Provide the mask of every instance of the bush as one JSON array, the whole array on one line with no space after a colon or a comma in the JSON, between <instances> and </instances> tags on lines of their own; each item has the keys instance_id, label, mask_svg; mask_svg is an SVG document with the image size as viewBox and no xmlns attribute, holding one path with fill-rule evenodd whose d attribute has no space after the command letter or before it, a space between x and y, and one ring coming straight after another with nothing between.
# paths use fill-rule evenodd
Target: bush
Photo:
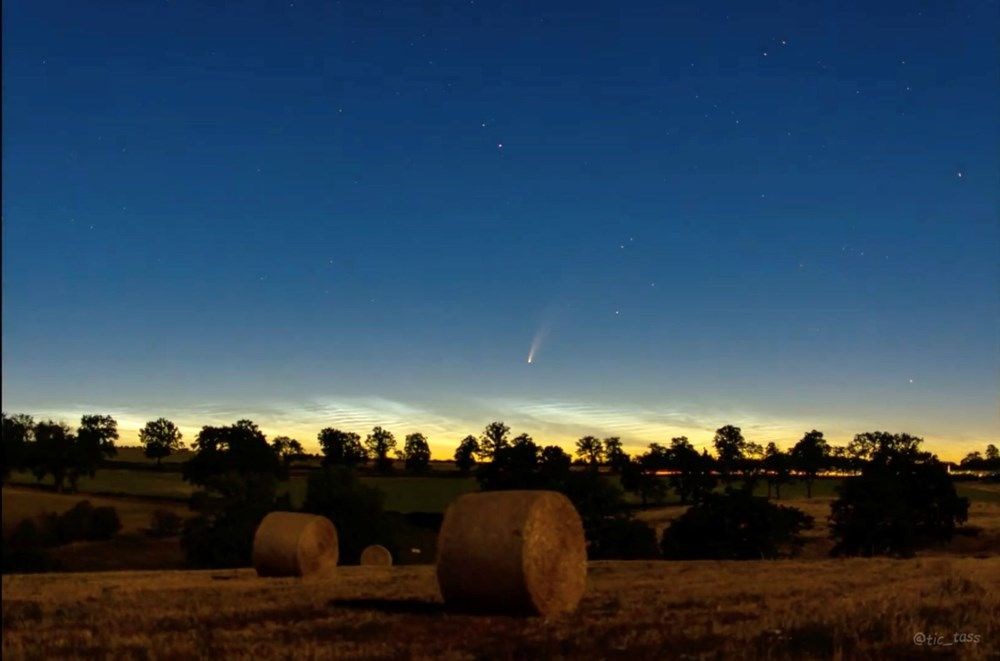
<instances>
[{"instance_id":1,"label":"bush","mask_svg":"<svg viewBox=\"0 0 1000 661\"><path fill-rule=\"evenodd\" d=\"M73 507L57 517L47 519L48 525L54 525L54 544L65 544L79 540L87 539L90 531L94 508L88 500L82 500Z\"/></svg>"},{"instance_id":2,"label":"bush","mask_svg":"<svg viewBox=\"0 0 1000 661\"><path fill-rule=\"evenodd\" d=\"M608 559L617 559L628 560L657 558L658 552L655 532L647 523L625 516L614 516L593 521L587 533L588 541L588 558L593 560Z\"/></svg>"},{"instance_id":3,"label":"bush","mask_svg":"<svg viewBox=\"0 0 1000 661\"><path fill-rule=\"evenodd\" d=\"M90 540L104 540L111 539L122 527L119 517L115 508L108 506L93 508L88 527L86 532L84 538Z\"/></svg>"},{"instance_id":4,"label":"bush","mask_svg":"<svg viewBox=\"0 0 1000 661\"><path fill-rule=\"evenodd\" d=\"M181 531L183 523L182 517L173 511L164 509L158 509L151 513L150 522L150 526L147 531L148 536L156 538L163 538L178 535Z\"/></svg>"},{"instance_id":5,"label":"bush","mask_svg":"<svg viewBox=\"0 0 1000 661\"><path fill-rule=\"evenodd\" d=\"M2 551L2 570L3 574L12 573L28 573L52 571L58 567L45 549L46 543L46 538L36 522L30 519L25 519L18 524L7 538L3 540Z\"/></svg>"},{"instance_id":6,"label":"bush","mask_svg":"<svg viewBox=\"0 0 1000 661\"><path fill-rule=\"evenodd\" d=\"M37 526L40 543L45 546L56 546L83 540L107 540L114 536L121 528L121 523L115 508L110 506L94 507L88 500L83 500L62 514L46 513L39 516Z\"/></svg>"},{"instance_id":7,"label":"bush","mask_svg":"<svg viewBox=\"0 0 1000 661\"><path fill-rule=\"evenodd\" d=\"M367 546L374 543L389 544L390 532L383 515L384 494L381 490L362 484L351 469L342 467L330 467L309 476L303 511L324 516L330 519L337 528L340 551L340 561L344 564L354 564L359 561L361 551Z\"/></svg>"},{"instance_id":8,"label":"bush","mask_svg":"<svg viewBox=\"0 0 1000 661\"><path fill-rule=\"evenodd\" d=\"M917 549L952 539L957 525L967 520L968 499L959 497L945 466L935 458L925 456L916 458L900 455L866 465L860 476L847 478L838 489L839 498L832 504L830 520L831 534L836 543L832 553L836 555L882 555L911 556Z\"/></svg>"},{"instance_id":9,"label":"bush","mask_svg":"<svg viewBox=\"0 0 1000 661\"><path fill-rule=\"evenodd\" d=\"M756 559L773 558L794 554L803 544L799 533L812 526L813 518L794 508L776 505L762 498L755 497L743 490L736 490L721 494L709 494L699 503L691 507L664 531L661 546L664 557L675 559Z\"/></svg>"}]
</instances>

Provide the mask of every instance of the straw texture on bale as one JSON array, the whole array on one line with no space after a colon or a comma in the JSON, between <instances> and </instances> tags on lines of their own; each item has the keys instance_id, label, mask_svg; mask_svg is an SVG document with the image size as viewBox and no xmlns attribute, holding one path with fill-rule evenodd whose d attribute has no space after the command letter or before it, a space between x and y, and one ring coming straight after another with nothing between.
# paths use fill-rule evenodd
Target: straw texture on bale
<instances>
[{"instance_id":1,"label":"straw texture on bale","mask_svg":"<svg viewBox=\"0 0 1000 661\"><path fill-rule=\"evenodd\" d=\"M564 495L550 491L499 491L467 494L460 497L447 508L438 539L437 577L441 593L446 604L463 610L545 615L575 610L586 587L587 558L583 527L576 509Z\"/></svg>"},{"instance_id":2,"label":"straw texture on bale","mask_svg":"<svg viewBox=\"0 0 1000 661\"><path fill-rule=\"evenodd\" d=\"M381 545L370 545L363 550L360 557L360 564L364 566L392 566L393 560L391 553L387 548Z\"/></svg>"},{"instance_id":3,"label":"straw texture on bale","mask_svg":"<svg viewBox=\"0 0 1000 661\"><path fill-rule=\"evenodd\" d=\"M331 521L323 516L290 512L271 512L263 519L254 536L252 559L253 565L259 576L291 576L316 577L328 575L337 565L339 553L337 532Z\"/></svg>"}]
</instances>

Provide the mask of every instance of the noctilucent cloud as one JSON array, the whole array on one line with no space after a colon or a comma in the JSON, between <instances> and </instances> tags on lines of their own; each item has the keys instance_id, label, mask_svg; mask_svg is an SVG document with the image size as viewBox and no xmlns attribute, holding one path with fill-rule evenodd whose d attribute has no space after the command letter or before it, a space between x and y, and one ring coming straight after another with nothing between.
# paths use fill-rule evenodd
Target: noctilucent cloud
<instances>
[{"instance_id":1,"label":"noctilucent cloud","mask_svg":"<svg viewBox=\"0 0 1000 661\"><path fill-rule=\"evenodd\" d=\"M250 417L269 433L294 435L311 448L324 425L364 432L379 423L399 435L423 430L439 457L495 418L544 442L568 442L582 434L619 435L634 447L685 433L701 447L723 423L741 426L751 441L789 444L814 427L838 445L860 431L882 429L915 433L948 459L998 438L1000 230L998 226L998 3L778 3L763 11L755 2L562 3L407 2L381 7L371 3L93 3L11 0L3 4L3 410L74 420L85 411L116 415L127 443L146 419L169 416L191 441L201 425Z\"/></svg>"}]
</instances>

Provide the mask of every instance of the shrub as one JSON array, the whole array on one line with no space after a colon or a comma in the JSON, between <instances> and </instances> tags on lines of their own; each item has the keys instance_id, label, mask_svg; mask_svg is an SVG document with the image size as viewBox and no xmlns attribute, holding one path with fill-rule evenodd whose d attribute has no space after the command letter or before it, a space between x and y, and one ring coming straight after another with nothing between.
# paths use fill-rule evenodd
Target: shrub
<instances>
[{"instance_id":1,"label":"shrub","mask_svg":"<svg viewBox=\"0 0 1000 661\"><path fill-rule=\"evenodd\" d=\"M164 509L158 509L152 512L150 519L150 526L146 533L153 538L163 538L178 535L181 531L183 523L182 517L173 511Z\"/></svg>"},{"instance_id":2,"label":"shrub","mask_svg":"<svg viewBox=\"0 0 1000 661\"><path fill-rule=\"evenodd\" d=\"M658 552L655 531L645 522L625 516L605 517L592 523L587 533L588 541L588 558L593 560L604 559L620 559L627 560L657 558Z\"/></svg>"},{"instance_id":3,"label":"shrub","mask_svg":"<svg viewBox=\"0 0 1000 661\"><path fill-rule=\"evenodd\" d=\"M55 539L54 544L66 544L78 540L87 539L90 531L94 508L88 500L82 500L70 509L54 519L54 535ZM53 519L49 518L47 521L52 525Z\"/></svg>"},{"instance_id":4,"label":"shrub","mask_svg":"<svg viewBox=\"0 0 1000 661\"><path fill-rule=\"evenodd\" d=\"M26 573L51 571L58 568L56 564L45 549L46 543L46 536L35 521L31 519L25 519L18 524L3 542L2 549L2 570L3 574L12 573Z\"/></svg>"},{"instance_id":5,"label":"shrub","mask_svg":"<svg viewBox=\"0 0 1000 661\"><path fill-rule=\"evenodd\" d=\"M115 508L110 506L94 507L88 500L83 500L62 514L46 513L38 517L39 538L44 546L56 546L82 540L106 540L114 536L121 528L121 523Z\"/></svg>"},{"instance_id":6,"label":"shrub","mask_svg":"<svg viewBox=\"0 0 1000 661\"><path fill-rule=\"evenodd\" d=\"M839 498L831 505L830 527L835 543L834 555L884 555L911 556L917 549L952 539L957 525L967 520L968 499L959 497L944 465L934 457L899 455L866 465L860 476L847 478L838 489Z\"/></svg>"},{"instance_id":7,"label":"shrub","mask_svg":"<svg viewBox=\"0 0 1000 661\"><path fill-rule=\"evenodd\" d=\"M710 494L679 517L664 531L661 543L663 556L674 559L751 559L774 558L795 553L803 544L799 533L812 526L813 518L794 508L776 505L762 498L755 497L743 490L735 490L722 494Z\"/></svg>"},{"instance_id":8,"label":"shrub","mask_svg":"<svg viewBox=\"0 0 1000 661\"><path fill-rule=\"evenodd\" d=\"M92 509L89 524L85 533L84 538L90 540L106 540L111 538L121 529L122 525L115 507L103 506Z\"/></svg>"}]
</instances>

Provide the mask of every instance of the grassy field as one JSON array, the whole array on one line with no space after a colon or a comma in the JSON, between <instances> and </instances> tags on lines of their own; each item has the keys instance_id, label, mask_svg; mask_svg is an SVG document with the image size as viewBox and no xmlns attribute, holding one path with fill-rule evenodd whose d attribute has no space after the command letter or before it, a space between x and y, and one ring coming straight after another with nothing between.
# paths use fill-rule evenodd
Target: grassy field
<instances>
[{"instance_id":1,"label":"grassy field","mask_svg":"<svg viewBox=\"0 0 1000 661\"><path fill-rule=\"evenodd\" d=\"M362 476L361 481L379 488L385 493L385 508L390 511L411 512L442 512L450 502L460 494L478 489L474 478L448 477ZM80 494L118 495L186 501L195 490L193 486L183 480L180 473L164 471L136 470L124 468L99 469L93 477L82 477L78 486ZM290 493L294 505L300 505L305 496L306 480L305 475L296 475L278 487ZM51 479L38 481L28 473L16 473L11 476L11 484L28 487L33 486L51 486Z\"/></svg>"},{"instance_id":2,"label":"grassy field","mask_svg":"<svg viewBox=\"0 0 1000 661\"><path fill-rule=\"evenodd\" d=\"M115 506L122 524L121 534L140 533L148 527L151 513L157 509L167 509L184 516L189 514L187 507L181 504L168 501L160 502L140 498L107 497L82 494L60 494L40 490L14 487L3 487L2 498L3 529L5 534L21 520L49 512L60 513L70 509L82 500L89 500L93 506Z\"/></svg>"},{"instance_id":3,"label":"grassy field","mask_svg":"<svg viewBox=\"0 0 1000 661\"><path fill-rule=\"evenodd\" d=\"M931 634L953 643L955 634L968 634L971 641L936 650L969 658L994 658L1000 651L1000 557L983 560L947 558L900 561L882 559L728 562L598 562L590 565L588 590L577 613L547 619L480 616L446 611L440 601L432 567L341 568L332 580L309 582L290 579L257 579L251 570L191 572L142 572L2 577L4 659L121 657L330 658L656 658L685 656L755 658L858 657L909 658L929 652L927 647L913 643L917 634Z\"/></svg>"}]
</instances>

